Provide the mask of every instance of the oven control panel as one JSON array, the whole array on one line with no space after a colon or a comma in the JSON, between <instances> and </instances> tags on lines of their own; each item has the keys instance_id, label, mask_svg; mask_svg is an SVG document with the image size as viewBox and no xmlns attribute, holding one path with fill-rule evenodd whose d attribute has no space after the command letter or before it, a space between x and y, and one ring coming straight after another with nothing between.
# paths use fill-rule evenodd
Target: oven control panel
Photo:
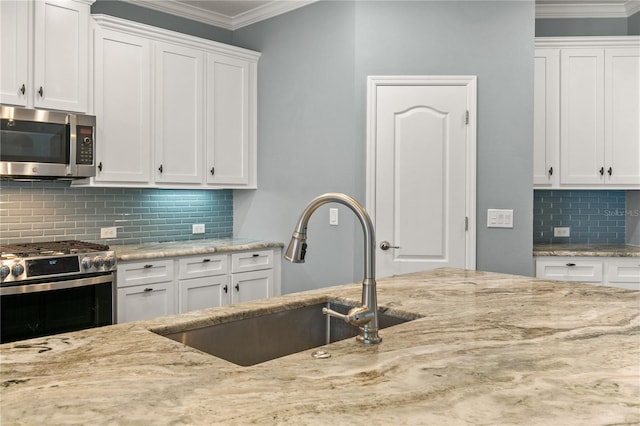
<instances>
[{"instance_id":1,"label":"oven control panel","mask_svg":"<svg viewBox=\"0 0 640 426\"><path fill-rule=\"evenodd\" d=\"M116 259L113 251L106 251L102 252L95 252L84 254L33 257L10 259L2 259L0 266L0 279L3 284L22 282L27 282L31 280L52 279L60 277L72 277L76 275L110 272L116 270Z\"/></svg>"}]
</instances>

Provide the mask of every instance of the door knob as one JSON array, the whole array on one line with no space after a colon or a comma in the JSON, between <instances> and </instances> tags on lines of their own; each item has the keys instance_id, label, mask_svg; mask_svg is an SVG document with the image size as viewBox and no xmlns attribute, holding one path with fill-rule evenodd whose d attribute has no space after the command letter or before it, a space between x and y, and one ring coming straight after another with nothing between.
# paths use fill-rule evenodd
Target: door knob
<instances>
[{"instance_id":1,"label":"door knob","mask_svg":"<svg viewBox=\"0 0 640 426\"><path fill-rule=\"evenodd\" d=\"M401 247L397 246L393 246L387 241L382 241L379 246L381 249L386 251L387 250L391 248L397 249Z\"/></svg>"}]
</instances>

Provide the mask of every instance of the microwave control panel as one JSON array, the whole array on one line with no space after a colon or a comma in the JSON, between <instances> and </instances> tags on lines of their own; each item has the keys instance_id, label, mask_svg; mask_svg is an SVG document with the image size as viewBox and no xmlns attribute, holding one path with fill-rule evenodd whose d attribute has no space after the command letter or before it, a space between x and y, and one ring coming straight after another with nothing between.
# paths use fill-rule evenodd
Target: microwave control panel
<instances>
[{"instance_id":1,"label":"microwave control panel","mask_svg":"<svg viewBox=\"0 0 640 426\"><path fill-rule=\"evenodd\" d=\"M77 126L77 137L76 164L83 165L92 165L94 161L94 151L93 126Z\"/></svg>"}]
</instances>

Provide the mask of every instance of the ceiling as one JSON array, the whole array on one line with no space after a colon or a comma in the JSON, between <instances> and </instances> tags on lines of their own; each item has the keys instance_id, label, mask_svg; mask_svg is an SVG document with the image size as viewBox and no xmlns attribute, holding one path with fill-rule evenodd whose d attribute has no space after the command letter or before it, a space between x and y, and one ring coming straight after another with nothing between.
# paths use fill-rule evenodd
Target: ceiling
<instances>
[{"instance_id":1,"label":"ceiling","mask_svg":"<svg viewBox=\"0 0 640 426\"><path fill-rule=\"evenodd\" d=\"M319 0L122 0L141 6L224 28L234 30L259 21L273 17L310 4ZM626 17L640 11L640 0L536 0L536 18L615 18Z\"/></svg>"}]
</instances>

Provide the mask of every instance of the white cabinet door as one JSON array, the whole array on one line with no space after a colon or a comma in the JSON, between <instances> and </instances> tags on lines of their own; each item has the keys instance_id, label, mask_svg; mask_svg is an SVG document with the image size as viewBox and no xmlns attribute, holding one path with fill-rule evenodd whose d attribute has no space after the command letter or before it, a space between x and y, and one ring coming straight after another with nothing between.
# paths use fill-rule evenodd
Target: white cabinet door
<instances>
[{"instance_id":1,"label":"white cabinet door","mask_svg":"<svg viewBox=\"0 0 640 426\"><path fill-rule=\"evenodd\" d=\"M605 50L605 165L606 172L605 179L608 184L625 184L640 185L640 48L610 48Z\"/></svg>"},{"instance_id":2,"label":"white cabinet door","mask_svg":"<svg viewBox=\"0 0 640 426\"><path fill-rule=\"evenodd\" d=\"M250 108L249 65L247 61L214 54L207 54L207 117L206 124L207 128L206 137L207 159L207 183L220 185L227 184L249 184L249 140L250 136L249 117Z\"/></svg>"},{"instance_id":3,"label":"white cabinet door","mask_svg":"<svg viewBox=\"0 0 640 426\"><path fill-rule=\"evenodd\" d=\"M155 112L156 147L155 180L162 183L191 183L198 184L203 182L203 161L202 157L204 117L203 110L204 74L204 55L202 51L165 43L157 42L155 48L156 74L155 93L156 97Z\"/></svg>"},{"instance_id":4,"label":"white cabinet door","mask_svg":"<svg viewBox=\"0 0 640 426\"><path fill-rule=\"evenodd\" d=\"M35 2L34 41L34 107L83 112L87 110L88 95L89 9L89 4L67 0L44 0Z\"/></svg>"},{"instance_id":5,"label":"white cabinet door","mask_svg":"<svg viewBox=\"0 0 640 426\"><path fill-rule=\"evenodd\" d=\"M599 184L604 183L604 50L600 49L574 48L576 49L563 49L561 53L561 112L561 161L560 184Z\"/></svg>"},{"instance_id":6,"label":"white cabinet door","mask_svg":"<svg viewBox=\"0 0 640 426\"><path fill-rule=\"evenodd\" d=\"M119 288L117 292L117 311L118 323L140 320L144 320L176 313L175 298L175 291L173 282L166 282L147 285Z\"/></svg>"},{"instance_id":7,"label":"white cabinet door","mask_svg":"<svg viewBox=\"0 0 640 426\"><path fill-rule=\"evenodd\" d=\"M607 265L607 280L606 285L614 287L624 288L634 290L640 290L640 258L634 258L622 259L618 258L608 260Z\"/></svg>"},{"instance_id":8,"label":"white cabinet door","mask_svg":"<svg viewBox=\"0 0 640 426\"><path fill-rule=\"evenodd\" d=\"M21 106L27 106L28 95L33 89L28 78L28 65L29 45L31 29L31 22L29 15L31 3L20 0L2 0L0 4L0 55L1 59L0 64L0 103Z\"/></svg>"},{"instance_id":9,"label":"white cabinet door","mask_svg":"<svg viewBox=\"0 0 640 426\"><path fill-rule=\"evenodd\" d=\"M268 269L241 273L231 274L231 303L240 303L252 300L267 298L273 295L273 283L274 275L272 269Z\"/></svg>"},{"instance_id":10,"label":"white cabinet door","mask_svg":"<svg viewBox=\"0 0 640 426\"><path fill-rule=\"evenodd\" d=\"M536 49L535 55L534 110L534 150L533 159L534 185L542 187L549 186L556 186L558 182L559 169L558 165L559 119L560 64L559 59L560 49Z\"/></svg>"},{"instance_id":11,"label":"white cabinet door","mask_svg":"<svg viewBox=\"0 0 640 426\"><path fill-rule=\"evenodd\" d=\"M229 279L228 275L218 275L214 276L195 278L178 281L179 291L179 312L181 313L196 310L222 306L229 303L229 288L228 283Z\"/></svg>"},{"instance_id":12,"label":"white cabinet door","mask_svg":"<svg viewBox=\"0 0 640 426\"><path fill-rule=\"evenodd\" d=\"M151 113L152 109L151 48L148 39L98 28L95 34L95 109L97 120L97 130L96 145L98 170L94 181L99 182L149 183L151 179L152 135Z\"/></svg>"}]
</instances>

